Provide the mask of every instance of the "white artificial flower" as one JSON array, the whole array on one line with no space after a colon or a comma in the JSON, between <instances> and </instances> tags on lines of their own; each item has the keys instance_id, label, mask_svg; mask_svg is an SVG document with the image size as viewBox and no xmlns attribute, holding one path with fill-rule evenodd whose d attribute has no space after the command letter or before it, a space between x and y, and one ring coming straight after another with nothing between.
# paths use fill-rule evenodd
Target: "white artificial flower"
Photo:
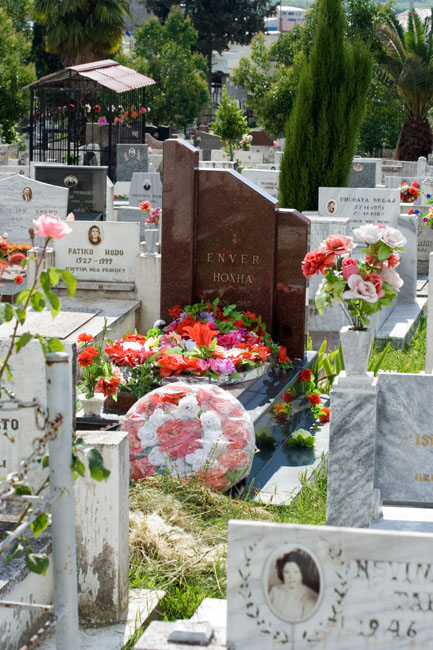
<instances>
[{"instance_id":1,"label":"white artificial flower","mask_svg":"<svg viewBox=\"0 0 433 650\"><path fill-rule=\"evenodd\" d=\"M353 229L355 236L362 242L366 244L373 244L377 243L381 239L384 229L375 224L366 224L358 228Z\"/></svg>"},{"instance_id":2,"label":"white artificial flower","mask_svg":"<svg viewBox=\"0 0 433 650\"><path fill-rule=\"evenodd\" d=\"M194 395L188 395L179 400L177 409L174 414L175 417L183 421L188 421L188 420L197 418L200 408L196 399Z\"/></svg>"},{"instance_id":3,"label":"white artificial flower","mask_svg":"<svg viewBox=\"0 0 433 650\"><path fill-rule=\"evenodd\" d=\"M397 228L387 227L382 233L381 240L391 248L404 247L407 241L403 234Z\"/></svg>"},{"instance_id":4,"label":"white artificial flower","mask_svg":"<svg viewBox=\"0 0 433 650\"><path fill-rule=\"evenodd\" d=\"M168 455L162 453L159 446L154 446L150 452L149 451L148 458L150 463L155 466L166 466Z\"/></svg>"},{"instance_id":5,"label":"white artificial flower","mask_svg":"<svg viewBox=\"0 0 433 650\"><path fill-rule=\"evenodd\" d=\"M217 461L209 457L207 450L203 449L198 449L193 453L186 455L185 460L188 464L190 464L194 473L197 473L201 469L205 467L208 468L217 467Z\"/></svg>"},{"instance_id":6,"label":"white artificial flower","mask_svg":"<svg viewBox=\"0 0 433 650\"><path fill-rule=\"evenodd\" d=\"M404 282L398 272L393 269L384 266L381 271L381 275L382 279L392 287L395 291L399 291L399 289L403 286Z\"/></svg>"},{"instance_id":7,"label":"white artificial flower","mask_svg":"<svg viewBox=\"0 0 433 650\"><path fill-rule=\"evenodd\" d=\"M222 434L217 437L205 437L200 440L203 450L205 450L208 457L211 458L217 458L219 455L227 450L230 444L229 440Z\"/></svg>"},{"instance_id":8,"label":"white artificial flower","mask_svg":"<svg viewBox=\"0 0 433 650\"><path fill-rule=\"evenodd\" d=\"M150 447L156 445L159 441L158 435L157 435L155 427L149 422L140 427L137 433L137 437L138 437L141 443L143 448Z\"/></svg>"},{"instance_id":9,"label":"white artificial flower","mask_svg":"<svg viewBox=\"0 0 433 650\"><path fill-rule=\"evenodd\" d=\"M221 420L216 412L210 410L205 412L200 415L200 419L204 434L207 438L211 435L218 435L222 434Z\"/></svg>"},{"instance_id":10,"label":"white artificial flower","mask_svg":"<svg viewBox=\"0 0 433 650\"><path fill-rule=\"evenodd\" d=\"M123 341L122 343L121 341L122 348L125 350L141 350L143 346L141 343L132 341Z\"/></svg>"},{"instance_id":11,"label":"white artificial flower","mask_svg":"<svg viewBox=\"0 0 433 650\"><path fill-rule=\"evenodd\" d=\"M173 419L172 415L165 413L162 408L157 408L149 418L147 424L154 428L155 432L160 426L163 426L168 420Z\"/></svg>"}]
</instances>

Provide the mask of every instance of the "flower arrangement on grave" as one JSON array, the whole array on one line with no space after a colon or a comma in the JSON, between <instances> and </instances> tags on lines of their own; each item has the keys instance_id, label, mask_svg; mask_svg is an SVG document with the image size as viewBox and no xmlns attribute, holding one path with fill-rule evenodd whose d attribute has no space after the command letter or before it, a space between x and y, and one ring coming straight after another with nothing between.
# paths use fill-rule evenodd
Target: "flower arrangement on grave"
<instances>
[{"instance_id":1,"label":"flower arrangement on grave","mask_svg":"<svg viewBox=\"0 0 433 650\"><path fill-rule=\"evenodd\" d=\"M419 216L422 220L423 224L427 227L433 228L433 206L427 209L426 211L422 212L418 209L413 208L413 207L408 210L408 214L414 214ZM425 203L429 205L433 203L433 198L431 193L425 193L426 200ZM422 194L424 192L421 190Z\"/></svg>"},{"instance_id":2,"label":"flower arrangement on grave","mask_svg":"<svg viewBox=\"0 0 433 650\"><path fill-rule=\"evenodd\" d=\"M280 400L276 402L273 408L274 413L280 420L288 420L292 412L292 402L296 399L300 397L304 398L309 403L310 409L315 420L319 419L320 422L325 422L329 420L329 409L322 405L321 393L318 380L309 368L305 368L300 371L299 379L291 385L290 389L284 392Z\"/></svg>"},{"instance_id":3,"label":"flower arrangement on grave","mask_svg":"<svg viewBox=\"0 0 433 650\"><path fill-rule=\"evenodd\" d=\"M357 238L366 246L361 252L365 254L365 259L355 259L351 254L356 245L351 237L337 234L329 236L318 248L306 254L302 264L302 272L306 278L321 273L325 276L317 291L315 300L318 311L322 314L325 306L335 303L341 307L350 324L351 329L362 330L369 326L372 315L385 306L391 306L392 301L403 284L403 281L395 269L400 261L400 253L405 252L406 239L398 229L377 224L367 224L353 231Z\"/></svg>"},{"instance_id":4,"label":"flower arrangement on grave","mask_svg":"<svg viewBox=\"0 0 433 650\"><path fill-rule=\"evenodd\" d=\"M78 388L83 395L88 399L99 393L106 397L117 393L121 380L120 372L115 368L111 364L103 351L106 329L106 324L105 322L101 342L96 344L92 335L84 333L80 334L77 339L77 351L78 355L77 359L79 364L82 376Z\"/></svg>"},{"instance_id":5,"label":"flower arrangement on grave","mask_svg":"<svg viewBox=\"0 0 433 650\"><path fill-rule=\"evenodd\" d=\"M128 200L128 196L125 194L115 194L113 198L115 199L113 200L121 200L126 201Z\"/></svg>"},{"instance_id":6,"label":"flower arrangement on grave","mask_svg":"<svg viewBox=\"0 0 433 650\"><path fill-rule=\"evenodd\" d=\"M411 185L407 183L400 184L399 188L400 190L400 202L410 203L415 201L418 197L421 192L420 185L418 181L413 181Z\"/></svg>"},{"instance_id":7,"label":"flower arrangement on grave","mask_svg":"<svg viewBox=\"0 0 433 650\"><path fill-rule=\"evenodd\" d=\"M247 151L250 149L252 142L253 136L247 133L243 135L241 140L239 141L239 145L240 149Z\"/></svg>"},{"instance_id":8,"label":"flower arrangement on grave","mask_svg":"<svg viewBox=\"0 0 433 650\"><path fill-rule=\"evenodd\" d=\"M0 238L0 280L13 280L18 285L24 283L25 267L27 263L27 254L31 247L29 244L19 244L7 241L7 233L5 233Z\"/></svg>"},{"instance_id":9,"label":"flower arrangement on grave","mask_svg":"<svg viewBox=\"0 0 433 650\"><path fill-rule=\"evenodd\" d=\"M156 208L152 209L150 201L142 201L140 205L140 210L144 213L149 215L145 220L145 224L149 227L158 227L159 223L159 219L161 214L160 208Z\"/></svg>"},{"instance_id":10,"label":"flower arrangement on grave","mask_svg":"<svg viewBox=\"0 0 433 650\"><path fill-rule=\"evenodd\" d=\"M238 400L220 387L209 385L189 385L181 383L167 385L157 389L140 399L128 413L122 424L122 429L129 432L131 472L132 479L137 480L167 470L179 478L195 474L200 482L215 490L225 491L248 475L252 464L255 447L254 427L250 417Z\"/></svg>"}]
</instances>

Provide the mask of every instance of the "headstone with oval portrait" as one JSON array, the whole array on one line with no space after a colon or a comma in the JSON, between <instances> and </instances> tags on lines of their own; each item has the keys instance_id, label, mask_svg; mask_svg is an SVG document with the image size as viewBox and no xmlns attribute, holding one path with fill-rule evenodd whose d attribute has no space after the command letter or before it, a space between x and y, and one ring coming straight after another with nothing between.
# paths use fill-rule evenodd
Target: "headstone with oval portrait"
<instances>
[{"instance_id":1,"label":"headstone with oval portrait","mask_svg":"<svg viewBox=\"0 0 433 650\"><path fill-rule=\"evenodd\" d=\"M138 223L97 222L86 221L67 222L72 231L68 236L53 242L56 266L70 270L77 280L102 283L113 282L131 283L135 281L135 275L136 259L140 252L140 227Z\"/></svg>"},{"instance_id":2,"label":"headstone with oval portrait","mask_svg":"<svg viewBox=\"0 0 433 650\"><path fill-rule=\"evenodd\" d=\"M129 198L129 207L140 207L141 201L150 201L152 208L162 208L162 186L160 174L156 172L139 173L135 172L132 176Z\"/></svg>"},{"instance_id":3,"label":"headstone with oval portrait","mask_svg":"<svg viewBox=\"0 0 433 650\"><path fill-rule=\"evenodd\" d=\"M9 145L5 144L0 144L0 164L1 166L8 165L8 163Z\"/></svg>"},{"instance_id":4,"label":"headstone with oval portrait","mask_svg":"<svg viewBox=\"0 0 433 650\"><path fill-rule=\"evenodd\" d=\"M320 649L345 650L385 650L423 650L431 645L431 628L432 606L431 588L433 576L431 557L433 535L425 533L371 530L269 523L232 521L229 525L228 552L227 610L228 614L227 646L242 650L269 650L279 648L294 650Z\"/></svg>"},{"instance_id":5,"label":"headstone with oval portrait","mask_svg":"<svg viewBox=\"0 0 433 650\"><path fill-rule=\"evenodd\" d=\"M116 182L123 181L130 182L134 172L147 172L148 168L148 144L134 144L116 144Z\"/></svg>"},{"instance_id":6,"label":"headstone with oval portrait","mask_svg":"<svg viewBox=\"0 0 433 650\"><path fill-rule=\"evenodd\" d=\"M18 174L0 179L0 225L1 233L7 232L9 242L30 243L29 229L33 224L33 219L37 218L42 214L56 214L62 218L66 217L68 209L68 191L66 187L61 188L50 184L36 181L22 175Z\"/></svg>"},{"instance_id":7,"label":"headstone with oval portrait","mask_svg":"<svg viewBox=\"0 0 433 650\"><path fill-rule=\"evenodd\" d=\"M105 215L106 207L107 167L101 166L87 166L38 163L34 163L34 171L36 180L70 189L69 190L68 212L73 212L77 214L88 213L101 213Z\"/></svg>"}]
</instances>

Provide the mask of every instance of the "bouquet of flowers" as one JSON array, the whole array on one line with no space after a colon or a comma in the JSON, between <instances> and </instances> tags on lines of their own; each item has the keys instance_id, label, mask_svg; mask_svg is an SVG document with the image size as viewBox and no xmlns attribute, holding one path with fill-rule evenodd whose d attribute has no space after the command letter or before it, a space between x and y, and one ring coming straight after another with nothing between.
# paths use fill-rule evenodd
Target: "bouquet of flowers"
<instances>
[{"instance_id":1,"label":"bouquet of flowers","mask_svg":"<svg viewBox=\"0 0 433 650\"><path fill-rule=\"evenodd\" d=\"M418 197L421 192L420 185L418 181L413 181L411 185L404 183L399 186L400 190L400 198L401 202L414 202Z\"/></svg>"},{"instance_id":2,"label":"bouquet of flowers","mask_svg":"<svg viewBox=\"0 0 433 650\"><path fill-rule=\"evenodd\" d=\"M140 209L145 213L149 213L149 216L145 219L145 223L151 225L151 224L156 228L159 224L159 220L161 212L160 208L152 209L150 201L143 201L140 205Z\"/></svg>"},{"instance_id":3,"label":"bouquet of flowers","mask_svg":"<svg viewBox=\"0 0 433 650\"><path fill-rule=\"evenodd\" d=\"M351 254L356 245L351 237L337 234L329 236L319 247L306 255L302 263L303 275L308 278L315 274L321 273L325 276L317 292L315 300L318 311L321 315L326 304L331 305L334 301L341 306L353 329L360 330L369 326L371 316L385 306L391 306L392 301L403 284L403 281L395 269L400 261L400 253L405 251L404 246L407 240L398 229L377 224L367 224L353 231L356 237L367 247L361 250L365 255L365 260L355 259Z\"/></svg>"},{"instance_id":4,"label":"bouquet of flowers","mask_svg":"<svg viewBox=\"0 0 433 650\"><path fill-rule=\"evenodd\" d=\"M83 333L78 336L77 342L78 362L81 369L82 377L78 387L87 399L93 397L95 393L101 393L105 396L116 394L121 380L119 371L111 366L108 359L104 355L102 351L103 342L96 347L93 335Z\"/></svg>"},{"instance_id":5,"label":"bouquet of flowers","mask_svg":"<svg viewBox=\"0 0 433 650\"><path fill-rule=\"evenodd\" d=\"M7 233L4 233L0 238L0 280L3 279L13 280L17 284L22 284L24 280L24 271L27 261L27 253L31 247L29 244L15 244L17 243L7 241Z\"/></svg>"},{"instance_id":6,"label":"bouquet of flowers","mask_svg":"<svg viewBox=\"0 0 433 650\"><path fill-rule=\"evenodd\" d=\"M182 384L170 384L151 392L138 401L125 417L122 428L129 432L131 471L132 478L136 480L167 470L179 477L195 474L201 482L213 489L225 491L246 476L251 468L255 447L254 426L247 412L237 399L219 387L209 385L193 386Z\"/></svg>"},{"instance_id":7,"label":"bouquet of flowers","mask_svg":"<svg viewBox=\"0 0 433 650\"><path fill-rule=\"evenodd\" d=\"M246 134L243 135L241 140L239 141L239 145L242 150L249 150L251 146L252 140L253 139L252 135L246 133Z\"/></svg>"}]
</instances>

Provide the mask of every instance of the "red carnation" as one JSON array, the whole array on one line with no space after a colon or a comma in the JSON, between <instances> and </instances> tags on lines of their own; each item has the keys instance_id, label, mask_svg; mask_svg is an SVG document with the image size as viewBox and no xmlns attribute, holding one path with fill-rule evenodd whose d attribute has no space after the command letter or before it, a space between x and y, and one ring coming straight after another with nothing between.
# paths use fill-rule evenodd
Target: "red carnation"
<instances>
[{"instance_id":1,"label":"red carnation","mask_svg":"<svg viewBox=\"0 0 433 650\"><path fill-rule=\"evenodd\" d=\"M321 403L321 401L320 397L317 393L313 393L307 397L307 400L313 405L317 405Z\"/></svg>"},{"instance_id":2,"label":"red carnation","mask_svg":"<svg viewBox=\"0 0 433 650\"><path fill-rule=\"evenodd\" d=\"M90 366L98 355L98 350L94 347L90 346L90 347L84 349L78 356L78 362L81 367L86 367Z\"/></svg>"},{"instance_id":3,"label":"red carnation","mask_svg":"<svg viewBox=\"0 0 433 650\"><path fill-rule=\"evenodd\" d=\"M300 373L300 381L304 382L311 381L312 377L312 375L311 370L307 368L308 369L302 369Z\"/></svg>"},{"instance_id":4,"label":"red carnation","mask_svg":"<svg viewBox=\"0 0 433 650\"><path fill-rule=\"evenodd\" d=\"M319 421L323 423L328 422L330 418L330 408L326 407L322 407L322 408L319 414Z\"/></svg>"},{"instance_id":5,"label":"red carnation","mask_svg":"<svg viewBox=\"0 0 433 650\"><path fill-rule=\"evenodd\" d=\"M20 274L19 274L15 277L14 282L14 283L18 285L22 284L24 279L22 275Z\"/></svg>"},{"instance_id":6,"label":"red carnation","mask_svg":"<svg viewBox=\"0 0 433 650\"><path fill-rule=\"evenodd\" d=\"M316 249L306 254L302 263L302 271L305 277L308 278L319 272L325 274L326 270L334 265L335 261L335 254L327 250Z\"/></svg>"}]
</instances>

